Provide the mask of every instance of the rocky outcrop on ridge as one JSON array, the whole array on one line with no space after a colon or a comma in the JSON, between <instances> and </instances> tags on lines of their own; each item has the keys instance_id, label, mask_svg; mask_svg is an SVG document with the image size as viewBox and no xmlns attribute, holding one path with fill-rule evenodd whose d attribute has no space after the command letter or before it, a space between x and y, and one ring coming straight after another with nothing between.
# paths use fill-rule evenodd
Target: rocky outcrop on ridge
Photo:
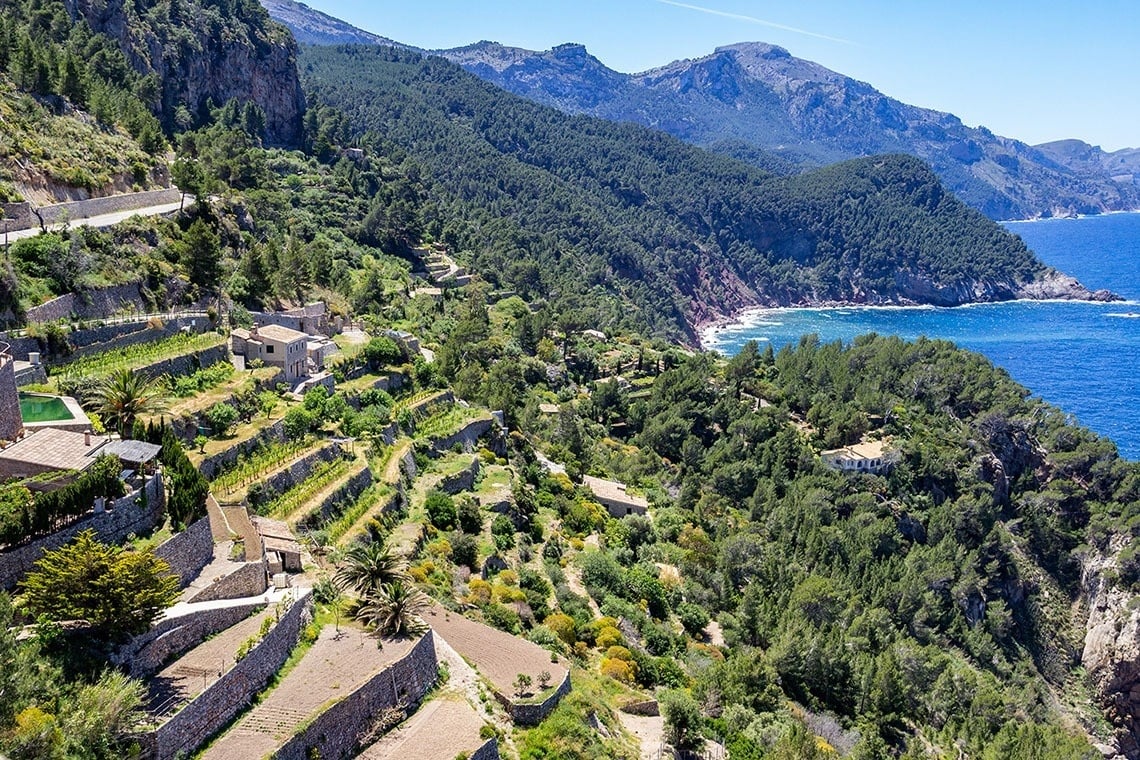
<instances>
[{"instance_id":1,"label":"rocky outcrop on ridge","mask_svg":"<svg viewBox=\"0 0 1140 760\"><path fill-rule=\"evenodd\" d=\"M95 30L117 40L132 67L141 73L158 77L154 100L149 104L168 128L181 119L198 119L210 103L217 107L232 99L254 102L265 112L265 140L274 145L295 145L301 140L304 99L296 68L297 44L286 29L275 24L261 6L242 3L234 4L233 16L223 16L218 8L184 0L169 5L167 18L162 17L157 7L149 9L125 0L65 0L70 15L84 19Z\"/></svg>"}]
</instances>

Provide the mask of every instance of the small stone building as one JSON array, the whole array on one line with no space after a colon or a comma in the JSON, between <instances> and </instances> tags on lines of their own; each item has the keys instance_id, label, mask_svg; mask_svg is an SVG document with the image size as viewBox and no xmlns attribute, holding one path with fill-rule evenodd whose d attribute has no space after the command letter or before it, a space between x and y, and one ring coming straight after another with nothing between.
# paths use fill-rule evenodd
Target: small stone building
<instances>
[{"instance_id":1,"label":"small stone building","mask_svg":"<svg viewBox=\"0 0 1140 760\"><path fill-rule=\"evenodd\" d=\"M305 377L308 373L308 346L309 336L305 333L277 325L267 325L247 330L240 328L233 330L231 334L231 350L235 355L244 357L247 364L259 359L268 365L277 366L283 369L286 380L290 382Z\"/></svg>"},{"instance_id":2,"label":"small stone building","mask_svg":"<svg viewBox=\"0 0 1140 760\"><path fill-rule=\"evenodd\" d=\"M623 483L603 479L591 476L583 476L583 484L591 491L598 502L605 506L612 517L617 518L632 514L645 515L648 509L648 500L641 496L628 493L627 488Z\"/></svg>"}]
</instances>

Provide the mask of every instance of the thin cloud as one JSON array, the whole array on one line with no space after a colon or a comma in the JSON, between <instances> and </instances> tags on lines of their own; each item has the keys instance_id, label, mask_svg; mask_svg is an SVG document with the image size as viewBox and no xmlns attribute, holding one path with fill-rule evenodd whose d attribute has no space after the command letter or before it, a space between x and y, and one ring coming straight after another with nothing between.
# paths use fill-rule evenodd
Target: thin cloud
<instances>
[{"instance_id":1,"label":"thin cloud","mask_svg":"<svg viewBox=\"0 0 1140 760\"><path fill-rule=\"evenodd\" d=\"M658 3L686 9L720 17L733 19L806 36L844 44L855 45L853 41L826 35L781 24L751 16L718 10L711 8L689 4L672 0L656 0Z\"/></svg>"}]
</instances>

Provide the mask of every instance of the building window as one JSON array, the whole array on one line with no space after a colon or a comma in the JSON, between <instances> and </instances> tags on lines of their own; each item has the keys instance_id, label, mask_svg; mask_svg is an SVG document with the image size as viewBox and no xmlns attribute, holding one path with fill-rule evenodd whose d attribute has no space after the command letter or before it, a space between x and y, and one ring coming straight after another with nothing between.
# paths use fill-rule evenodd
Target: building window
<instances>
[{"instance_id":1,"label":"building window","mask_svg":"<svg viewBox=\"0 0 1140 760\"><path fill-rule=\"evenodd\" d=\"M266 348L266 353L270 354L274 353L274 346L272 345L268 345L264 348Z\"/></svg>"}]
</instances>

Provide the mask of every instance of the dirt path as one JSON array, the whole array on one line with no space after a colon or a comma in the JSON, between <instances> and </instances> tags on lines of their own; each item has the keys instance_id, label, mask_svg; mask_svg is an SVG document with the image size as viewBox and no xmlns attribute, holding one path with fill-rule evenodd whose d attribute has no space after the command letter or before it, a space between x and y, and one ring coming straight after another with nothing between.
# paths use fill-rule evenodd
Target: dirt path
<instances>
[{"instance_id":1,"label":"dirt path","mask_svg":"<svg viewBox=\"0 0 1140 760\"><path fill-rule=\"evenodd\" d=\"M624 728L640 742L640 754L641 760L657 760L667 756L660 753L664 739L664 719L660 716L644 716L634 715L618 711L617 715Z\"/></svg>"}]
</instances>

